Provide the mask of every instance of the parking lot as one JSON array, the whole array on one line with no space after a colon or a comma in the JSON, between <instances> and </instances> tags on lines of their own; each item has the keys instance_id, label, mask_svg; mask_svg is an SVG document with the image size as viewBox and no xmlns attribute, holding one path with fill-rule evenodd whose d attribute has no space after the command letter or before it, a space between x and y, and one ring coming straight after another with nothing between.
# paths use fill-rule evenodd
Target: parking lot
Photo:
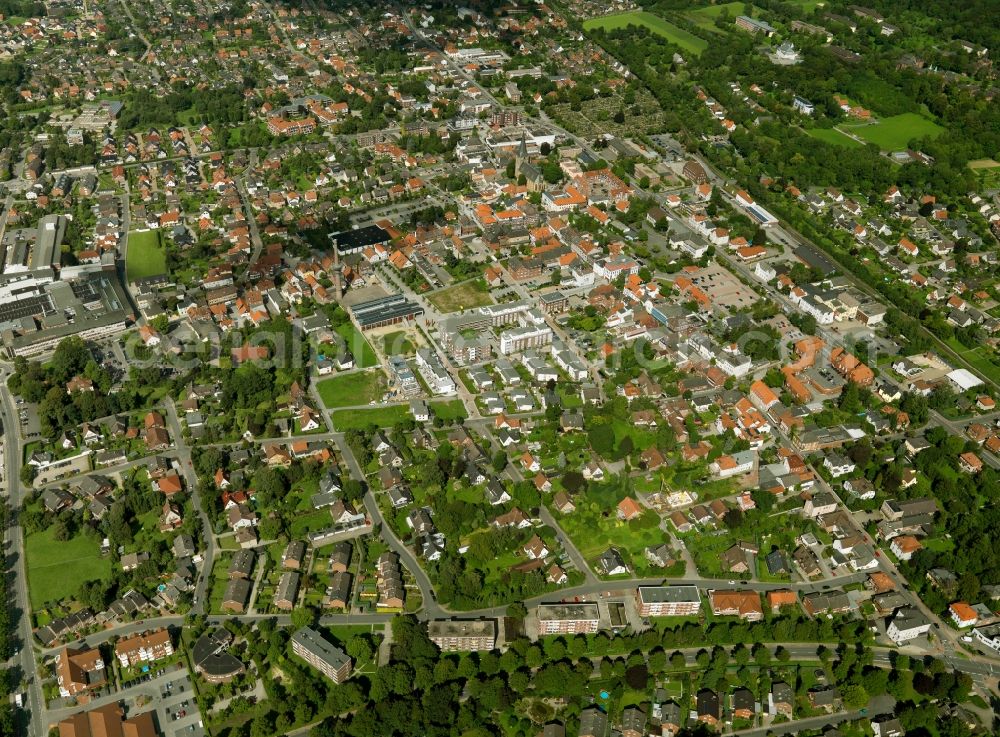
<instances>
[{"instance_id":1,"label":"parking lot","mask_svg":"<svg viewBox=\"0 0 1000 737\"><path fill-rule=\"evenodd\" d=\"M121 693L129 707L129 713L139 713L150 710L154 711L160 734L164 737L204 737L205 733L202 717L198 709L190 674L182 665L160 676L151 678L147 676L123 685Z\"/></svg>"}]
</instances>

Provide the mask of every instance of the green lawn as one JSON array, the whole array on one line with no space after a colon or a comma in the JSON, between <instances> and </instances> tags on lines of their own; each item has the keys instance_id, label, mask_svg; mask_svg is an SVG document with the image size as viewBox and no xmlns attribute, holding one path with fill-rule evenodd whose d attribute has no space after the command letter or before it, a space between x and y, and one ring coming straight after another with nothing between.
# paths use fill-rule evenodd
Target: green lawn
<instances>
[{"instance_id":1,"label":"green lawn","mask_svg":"<svg viewBox=\"0 0 1000 737\"><path fill-rule=\"evenodd\" d=\"M468 414L461 399L454 399L456 400L431 402L429 406L434 416L439 417L445 421L468 418Z\"/></svg>"},{"instance_id":2,"label":"green lawn","mask_svg":"<svg viewBox=\"0 0 1000 737\"><path fill-rule=\"evenodd\" d=\"M388 356L396 355L411 356L415 354L415 347L412 342L408 339L405 331L396 331L382 336L382 349L384 354Z\"/></svg>"},{"instance_id":3,"label":"green lawn","mask_svg":"<svg viewBox=\"0 0 1000 737\"><path fill-rule=\"evenodd\" d=\"M718 32L715 22L724 12L728 11L730 22L734 22L736 17L745 14L746 4L742 2L729 2L698 8L687 13L687 17L699 27L712 32ZM755 6L752 9L752 17L759 17L761 10Z\"/></svg>"},{"instance_id":4,"label":"green lawn","mask_svg":"<svg viewBox=\"0 0 1000 737\"><path fill-rule=\"evenodd\" d=\"M337 326L336 331L344 340L354 359L357 368L369 368L378 365L378 360L371 346L365 337L354 327L353 323L347 322Z\"/></svg>"},{"instance_id":5,"label":"green lawn","mask_svg":"<svg viewBox=\"0 0 1000 737\"><path fill-rule=\"evenodd\" d=\"M584 30L592 30L598 28L602 28L609 31L626 28L630 25L645 27L690 53L699 54L708 47L708 42L651 13L644 11L635 11L594 18L584 22Z\"/></svg>"},{"instance_id":6,"label":"green lawn","mask_svg":"<svg viewBox=\"0 0 1000 737\"><path fill-rule=\"evenodd\" d=\"M874 125L846 126L856 135L880 146L883 150L893 151L905 149L912 139L919 139L927 136L936 137L944 131L942 127L922 116L915 113L905 113L900 115L884 118Z\"/></svg>"},{"instance_id":7,"label":"green lawn","mask_svg":"<svg viewBox=\"0 0 1000 737\"><path fill-rule=\"evenodd\" d=\"M862 144L846 135L834 128L814 128L806 131L809 136L830 144L848 148L860 148Z\"/></svg>"},{"instance_id":8,"label":"green lawn","mask_svg":"<svg viewBox=\"0 0 1000 737\"><path fill-rule=\"evenodd\" d=\"M724 11L728 11L731 17L735 18L736 16L745 14L745 10L746 4L742 2L728 2L704 7L691 11L693 15L699 15L711 18L717 18L722 15ZM755 13L760 9L754 8Z\"/></svg>"},{"instance_id":9,"label":"green lawn","mask_svg":"<svg viewBox=\"0 0 1000 737\"><path fill-rule=\"evenodd\" d=\"M132 231L128 234L127 249L126 272L127 278L130 282L147 277L166 274L166 255L159 230Z\"/></svg>"},{"instance_id":10,"label":"green lawn","mask_svg":"<svg viewBox=\"0 0 1000 737\"><path fill-rule=\"evenodd\" d=\"M328 510L319 510L303 514L298 514L291 520L290 529L291 536L295 539L304 537L308 532L312 532L328 528L332 525L332 519Z\"/></svg>"},{"instance_id":11,"label":"green lawn","mask_svg":"<svg viewBox=\"0 0 1000 737\"><path fill-rule=\"evenodd\" d=\"M490 296L488 287L483 279L475 279L438 291L427 298L441 313L449 313L491 304L495 301Z\"/></svg>"},{"instance_id":12,"label":"green lawn","mask_svg":"<svg viewBox=\"0 0 1000 737\"><path fill-rule=\"evenodd\" d=\"M68 541L56 541L52 536L53 526L46 530L29 535L25 541L25 548L30 600L33 609L39 609L46 603L74 596L82 583L89 580L108 579L111 575L111 558L102 558L99 551L100 539L79 533Z\"/></svg>"},{"instance_id":13,"label":"green lawn","mask_svg":"<svg viewBox=\"0 0 1000 737\"><path fill-rule=\"evenodd\" d=\"M367 371L350 373L322 380L316 385L321 398L327 408L334 408L363 405L380 400L385 389L385 380L383 374L378 371Z\"/></svg>"},{"instance_id":14,"label":"green lawn","mask_svg":"<svg viewBox=\"0 0 1000 737\"><path fill-rule=\"evenodd\" d=\"M581 554L590 564L611 545L617 547L637 576L657 575L657 571L651 568L644 557L644 548L664 543L668 536L658 527L659 517L653 512L647 509L640 518L629 522L620 521L616 515L616 504L627 494L617 483L591 484L587 492L575 497L576 511L566 515L557 515L560 526L570 538Z\"/></svg>"},{"instance_id":15,"label":"green lawn","mask_svg":"<svg viewBox=\"0 0 1000 737\"><path fill-rule=\"evenodd\" d=\"M331 417L336 431L345 431L351 429L362 429L372 424L381 427L391 427L401 420L410 416L408 408L402 405L395 405L368 409L352 410L340 410L332 413Z\"/></svg>"},{"instance_id":16,"label":"green lawn","mask_svg":"<svg viewBox=\"0 0 1000 737\"><path fill-rule=\"evenodd\" d=\"M786 0L787 4L795 5L802 9L806 14L810 14L818 7L826 4L825 0Z\"/></svg>"}]
</instances>

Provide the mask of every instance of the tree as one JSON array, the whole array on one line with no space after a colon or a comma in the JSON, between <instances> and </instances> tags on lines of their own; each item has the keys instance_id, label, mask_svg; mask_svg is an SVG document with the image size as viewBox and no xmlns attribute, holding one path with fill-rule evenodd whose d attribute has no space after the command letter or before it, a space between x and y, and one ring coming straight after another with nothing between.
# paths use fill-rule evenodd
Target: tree
<instances>
[{"instance_id":1,"label":"tree","mask_svg":"<svg viewBox=\"0 0 1000 737\"><path fill-rule=\"evenodd\" d=\"M570 494L574 494L580 491L586 482L582 474L578 471L567 471L562 478L562 483L565 490Z\"/></svg>"},{"instance_id":2,"label":"tree","mask_svg":"<svg viewBox=\"0 0 1000 737\"><path fill-rule=\"evenodd\" d=\"M268 515L259 521L259 531L263 540L275 540L281 535L282 529L282 524L280 519L276 516Z\"/></svg>"},{"instance_id":3,"label":"tree","mask_svg":"<svg viewBox=\"0 0 1000 737\"><path fill-rule=\"evenodd\" d=\"M978 601L981 588L981 583L979 577L974 573L970 572L966 572L959 577L957 585L956 595L959 600L970 602Z\"/></svg>"},{"instance_id":4,"label":"tree","mask_svg":"<svg viewBox=\"0 0 1000 737\"><path fill-rule=\"evenodd\" d=\"M293 610L291 616L291 621L294 628L299 629L306 627L314 627L318 621L319 615L316 609L310 606L304 606Z\"/></svg>"},{"instance_id":5,"label":"tree","mask_svg":"<svg viewBox=\"0 0 1000 737\"><path fill-rule=\"evenodd\" d=\"M769 665L771 661L771 654L767 647L758 643L753 650L753 654L754 660L758 665L763 667Z\"/></svg>"},{"instance_id":6,"label":"tree","mask_svg":"<svg viewBox=\"0 0 1000 737\"><path fill-rule=\"evenodd\" d=\"M527 616L527 607L520 601L509 604L507 608L507 616L515 619L522 620Z\"/></svg>"},{"instance_id":7,"label":"tree","mask_svg":"<svg viewBox=\"0 0 1000 737\"><path fill-rule=\"evenodd\" d=\"M506 468L508 460L506 452L502 450L498 450L493 456L492 461L492 467L495 472L499 474Z\"/></svg>"},{"instance_id":8,"label":"tree","mask_svg":"<svg viewBox=\"0 0 1000 737\"><path fill-rule=\"evenodd\" d=\"M869 695L864 687L859 684L849 684L841 687L841 695L845 707L849 709L859 709L868 705Z\"/></svg>"},{"instance_id":9,"label":"tree","mask_svg":"<svg viewBox=\"0 0 1000 737\"><path fill-rule=\"evenodd\" d=\"M346 651L356 663L361 662L366 662L372 658L373 652L372 647L367 637L362 635L353 635L346 643Z\"/></svg>"},{"instance_id":10,"label":"tree","mask_svg":"<svg viewBox=\"0 0 1000 737\"><path fill-rule=\"evenodd\" d=\"M604 457L611 457L614 451L615 443L615 433L612 425L606 424L592 424L588 431L589 440L592 448L595 452Z\"/></svg>"},{"instance_id":11,"label":"tree","mask_svg":"<svg viewBox=\"0 0 1000 737\"><path fill-rule=\"evenodd\" d=\"M275 469L263 467L254 474L252 484L258 503L263 507L268 507L283 496L287 490L285 480L281 473Z\"/></svg>"}]
</instances>

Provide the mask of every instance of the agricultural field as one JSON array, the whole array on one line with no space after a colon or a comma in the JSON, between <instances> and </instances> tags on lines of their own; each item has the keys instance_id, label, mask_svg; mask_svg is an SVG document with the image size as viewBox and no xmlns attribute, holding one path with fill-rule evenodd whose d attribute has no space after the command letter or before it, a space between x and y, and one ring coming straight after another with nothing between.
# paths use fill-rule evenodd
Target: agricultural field
<instances>
[{"instance_id":1,"label":"agricultural field","mask_svg":"<svg viewBox=\"0 0 1000 737\"><path fill-rule=\"evenodd\" d=\"M47 529L26 536L25 548L31 609L39 609L48 602L54 602L75 596L82 583L91 580L109 579L111 575L111 559L100 556L100 541L98 537L78 533L68 540L56 541L52 535L57 526L53 525Z\"/></svg>"},{"instance_id":2,"label":"agricultural field","mask_svg":"<svg viewBox=\"0 0 1000 737\"><path fill-rule=\"evenodd\" d=\"M324 404L328 408L335 408L365 405L371 402L380 400L386 388L385 380L381 372L375 371L349 373L323 380L317 383L317 389Z\"/></svg>"},{"instance_id":3,"label":"agricultural field","mask_svg":"<svg viewBox=\"0 0 1000 737\"><path fill-rule=\"evenodd\" d=\"M843 127L858 136L870 142L880 146L883 150L894 151L907 148L910 141L928 136L935 137L944 131L942 127L931 121L915 113L905 113L900 115L884 118L875 124L854 126L844 125Z\"/></svg>"},{"instance_id":4,"label":"agricultural field","mask_svg":"<svg viewBox=\"0 0 1000 737\"><path fill-rule=\"evenodd\" d=\"M861 143L842 133L835 128L814 128L806 131L808 135L826 143L847 148L857 148L862 146Z\"/></svg>"},{"instance_id":5,"label":"agricultural field","mask_svg":"<svg viewBox=\"0 0 1000 737\"><path fill-rule=\"evenodd\" d=\"M708 48L708 42L673 24L651 13L644 11L633 11L598 18L594 18L584 22L584 30L591 30L601 28L608 30L615 30L625 28L629 26L643 26L678 46L683 50L696 55Z\"/></svg>"},{"instance_id":6,"label":"agricultural field","mask_svg":"<svg viewBox=\"0 0 1000 737\"><path fill-rule=\"evenodd\" d=\"M474 279L436 292L428 296L428 300L442 313L449 313L486 305L493 304L493 300L489 293L489 289L484 281L480 279Z\"/></svg>"},{"instance_id":7,"label":"agricultural field","mask_svg":"<svg viewBox=\"0 0 1000 737\"><path fill-rule=\"evenodd\" d=\"M974 172L981 183L982 187L987 190L1000 189L1000 163L992 159L979 159L981 160L970 161L968 165Z\"/></svg>"},{"instance_id":8,"label":"agricultural field","mask_svg":"<svg viewBox=\"0 0 1000 737\"><path fill-rule=\"evenodd\" d=\"M131 231L128 235L126 265L126 275L129 282L166 273L166 254L162 241L161 233L157 230Z\"/></svg>"}]
</instances>

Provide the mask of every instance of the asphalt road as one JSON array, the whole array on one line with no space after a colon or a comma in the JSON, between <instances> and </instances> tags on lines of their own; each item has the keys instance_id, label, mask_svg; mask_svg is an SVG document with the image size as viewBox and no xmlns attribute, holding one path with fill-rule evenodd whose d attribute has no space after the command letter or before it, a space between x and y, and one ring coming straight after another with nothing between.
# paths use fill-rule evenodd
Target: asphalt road
<instances>
[{"instance_id":1,"label":"asphalt road","mask_svg":"<svg viewBox=\"0 0 1000 737\"><path fill-rule=\"evenodd\" d=\"M4 465L7 498L10 506L10 524L5 533L5 544L4 549L8 579L13 581L13 609L17 619L16 639L19 649L6 664L6 668L30 683L26 691L26 704L19 716L26 720L28 734L44 734L45 726L41 717L44 712L44 700L33 650L33 641L23 540L24 536L19 524L19 511L24 493L19 478L21 445L19 435L19 425L13 400L6 384L9 373L8 368L0 368L0 418L4 432Z\"/></svg>"}]
</instances>

